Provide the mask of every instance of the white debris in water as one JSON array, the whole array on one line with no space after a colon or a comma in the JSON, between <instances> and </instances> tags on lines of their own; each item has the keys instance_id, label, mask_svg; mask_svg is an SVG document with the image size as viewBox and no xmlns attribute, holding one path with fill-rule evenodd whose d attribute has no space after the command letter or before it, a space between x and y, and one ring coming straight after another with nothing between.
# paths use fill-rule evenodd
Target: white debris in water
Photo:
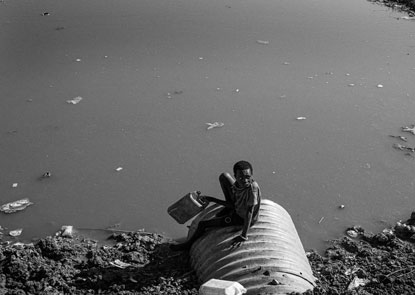
<instances>
[{"instance_id":1,"label":"white debris in water","mask_svg":"<svg viewBox=\"0 0 415 295\"><path fill-rule=\"evenodd\" d=\"M256 41L258 44L267 45L271 42L264 40L258 40Z\"/></svg>"},{"instance_id":2,"label":"white debris in water","mask_svg":"<svg viewBox=\"0 0 415 295\"><path fill-rule=\"evenodd\" d=\"M197 58L200 60L201 60L205 59L202 57Z\"/></svg>"},{"instance_id":3,"label":"white debris in water","mask_svg":"<svg viewBox=\"0 0 415 295\"><path fill-rule=\"evenodd\" d=\"M298 117L295 119L300 120L305 120L307 118L305 117Z\"/></svg>"},{"instance_id":4,"label":"white debris in water","mask_svg":"<svg viewBox=\"0 0 415 295\"><path fill-rule=\"evenodd\" d=\"M240 89L235 89L235 92L239 93L240 91Z\"/></svg>"},{"instance_id":5,"label":"white debris in water","mask_svg":"<svg viewBox=\"0 0 415 295\"><path fill-rule=\"evenodd\" d=\"M115 169L118 173L120 171L124 169L121 167L119 167Z\"/></svg>"},{"instance_id":6,"label":"white debris in water","mask_svg":"<svg viewBox=\"0 0 415 295\"><path fill-rule=\"evenodd\" d=\"M290 62L285 62L282 64L286 65L290 65Z\"/></svg>"},{"instance_id":7,"label":"white debris in water","mask_svg":"<svg viewBox=\"0 0 415 295\"><path fill-rule=\"evenodd\" d=\"M403 16L401 17L400 18L400 19L407 20L415 20L415 17Z\"/></svg>"},{"instance_id":8,"label":"white debris in water","mask_svg":"<svg viewBox=\"0 0 415 295\"><path fill-rule=\"evenodd\" d=\"M70 100L65 101L69 104L74 104L74 105L79 103L83 98L79 96L74 98Z\"/></svg>"},{"instance_id":9,"label":"white debris in water","mask_svg":"<svg viewBox=\"0 0 415 295\"><path fill-rule=\"evenodd\" d=\"M23 230L23 229L20 228L20 229L13 230L9 232L9 235L14 237L19 236L20 236Z\"/></svg>"},{"instance_id":10,"label":"white debris in water","mask_svg":"<svg viewBox=\"0 0 415 295\"><path fill-rule=\"evenodd\" d=\"M350 87L354 87L356 85L352 83L347 85Z\"/></svg>"},{"instance_id":11,"label":"white debris in water","mask_svg":"<svg viewBox=\"0 0 415 295\"><path fill-rule=\"evenodd\" d=\"M83 61L79 58L78 58L74 61L79 62Z\"/></svg>"},{"instance_id":12,"label":"white debris in water","mask_svg":"<svg viewBox=\"0 0 415 295\"><path fill-rule=\"evenodd\" d=\"M378 84L377 87L378 88L382 88L385 87L381 84Z\"/></svg>"},{"instance_id":13,"label":"white debris in water","mask_svg":"<svg viewBox=\"0 0 415 295\"><path fill-rule=\"evenodd\" d=\"M12 186L12 188L16 188L18 185L18 183L13 183Z\"/></svg>"},{"instance_id":14,"label":"white debris in water","mask_svg":"<svg viewBox=\"0 0 415 295\"><path fill-rule=\"evenodd\" d=\"M216 122L212 123L205 123L208 125L207 130L209 130L215 128L223 127L224 125L224 123L220 122Z\"/></svg>"}]
</instances>

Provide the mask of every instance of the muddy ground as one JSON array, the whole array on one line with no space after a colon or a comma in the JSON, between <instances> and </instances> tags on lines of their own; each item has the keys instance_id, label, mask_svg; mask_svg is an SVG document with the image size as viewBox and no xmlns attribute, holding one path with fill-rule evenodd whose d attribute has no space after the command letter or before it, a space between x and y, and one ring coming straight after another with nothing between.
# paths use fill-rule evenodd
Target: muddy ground
<instances>
[{"instance_id":1,"label":"muddy ground","mask_svg":"<svg viewBox=\"0 0 415 295\"><path fill-rule=\"evenodd\" d=\"M0 294L182 294L197 294L199 286L197 279L189 264L188 252L172 252L168 246L169 240L157 233L134 232L132 233L112 233L105 244L77 235L64 237L60 234L28 244L4 242L0 249ZM394 227L377 234L368 233L362 228L355 226L347 230L344 236L334 241L322 256L312 251L307 254L315 276L318 280L316 289L305 294L415 294L415 212L407 222L398 222Z\"/></svg>"},{"instance_id":2,"label":"muddy ground","mask_svg":"<svg viewBox=\"0 0 415 295\"><path fill-rule=\"evenodd\" d=\"M406 12L411 16L415 16L415 0L368 0L368 1L381 4L382 5L398 10Z\"/></svg>"}]
</instances>

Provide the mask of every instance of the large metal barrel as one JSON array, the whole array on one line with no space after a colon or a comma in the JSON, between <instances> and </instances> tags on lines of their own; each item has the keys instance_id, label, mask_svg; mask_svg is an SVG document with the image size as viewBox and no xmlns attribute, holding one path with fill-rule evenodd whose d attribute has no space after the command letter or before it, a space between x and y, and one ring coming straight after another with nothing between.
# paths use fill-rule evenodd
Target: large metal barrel
<instances>
[{"instance_id":1,"label":"large metal barrel","mask_svg":"<svg viewBox=\"0 0 415 295\"><path fill-rule=\"evenodd\" d=\"M190 251L191 263L201 283L205 282L212 278L224 280L237 281L245 287L248 295L285 294L292 292L304 292L309 289L313 289L315 285L315 280L303 247L291 217L283 207L269 200L262 200L258 220L250 229L248 233L248 241L244 242L238 247L233 246L232 239L240 234L241 227L232 226L221 228L214 228L209 230L193 244ZM193 221L189 230L189 237L193 233L199 221L213 217L222 207L215 205L207 208Z\"/></svg>"}]
</instances>

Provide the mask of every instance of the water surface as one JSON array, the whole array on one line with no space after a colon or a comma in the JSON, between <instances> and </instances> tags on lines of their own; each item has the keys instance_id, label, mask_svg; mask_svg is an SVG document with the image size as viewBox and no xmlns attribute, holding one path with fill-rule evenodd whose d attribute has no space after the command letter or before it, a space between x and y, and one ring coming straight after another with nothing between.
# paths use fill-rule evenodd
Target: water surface
<instances>
[{"instance_id":1,"label":"water surface","mask_svg":"<svg viewBox=\"0 0 415 295\"><path fill-rule=\"evenodd\" d=\"M305 248L321 248L326 240L338 237L347 226L358 224L375 231L408 216L415 207L414 193L415 158L392 148L393 142L415 147L415 136L408 133L408 144L388 136L404 135L399 128L415 123L415 58L415 23L399 19L400 14L362 0L340 1L319 0L315 1L155 0L43 1L5 1L1 3L0 50L1 67L0 108L0 196L3 203L27 197L35 204L22 212L10 215L0 214L0 225L9 229L24 228L22 240L54 233L63 223L82 228L103 228L116 224L122 229L160 231L172 237L180 237L186 234L185 226L176 224L166 213L167 207L188 192L196 189L213 196L222 196L217 179L220 172L230 171L234 162L243 158L253 163L255 177L262 189L264 196L284 206L292 216ZM224 127L207 131L205 122L224 122ZM79 104L71 105L65 101L78 96L84 98ZM45 171L53 173L50 179L38 180Z\"/></svg>"}]
</instances>

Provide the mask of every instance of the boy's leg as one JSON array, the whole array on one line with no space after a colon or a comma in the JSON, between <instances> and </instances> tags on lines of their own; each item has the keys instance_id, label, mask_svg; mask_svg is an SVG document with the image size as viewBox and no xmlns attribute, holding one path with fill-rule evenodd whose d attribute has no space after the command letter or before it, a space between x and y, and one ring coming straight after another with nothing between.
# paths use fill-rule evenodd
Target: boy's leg
<instances>
[{"instance_id":1,"label":"boy's leg","mask_svg":"<svg viewBox=\"0 0 415 295\"><path fill-rule=\"evenodd\" d=\"M221 227L235 225L241 225L241 222L233 217L233 215L226 215L228 216L223 216L215 218L208 220L204 220L200 221L197 228L192 236L186 242L179 244L174 244L170 245L170 248L175 251L184 250L185 250L189 249L194 242L200 237L202 236L207 228L214 227Z\"/></svg>"},{"instance_id":2,"label":"boy's leg","mask_svg":"<svg viewBox=\"0 0 415 295\"><path fill-rule=\"evenodd\" d=\"M230 203L233 203L232 194L232 186L235 182L235 179L228 173L222 173L219 177L219 181L226 201Z\"/></svg>"},{"instance_id":3,"label":"boy's leg","mask_svg":"<svg viewBox=\"0 0 415 295\"><path fill-rule=\"evenodd\" d=\"M235 181L232 176L228 173L223 173L219 176L219 180L226 202L233 204L232 191L232 186L235 182ZM216 214L217 218L222 216L227 215L234 209L230 208L224 208Z\"/></svg>"}]
</instances>

